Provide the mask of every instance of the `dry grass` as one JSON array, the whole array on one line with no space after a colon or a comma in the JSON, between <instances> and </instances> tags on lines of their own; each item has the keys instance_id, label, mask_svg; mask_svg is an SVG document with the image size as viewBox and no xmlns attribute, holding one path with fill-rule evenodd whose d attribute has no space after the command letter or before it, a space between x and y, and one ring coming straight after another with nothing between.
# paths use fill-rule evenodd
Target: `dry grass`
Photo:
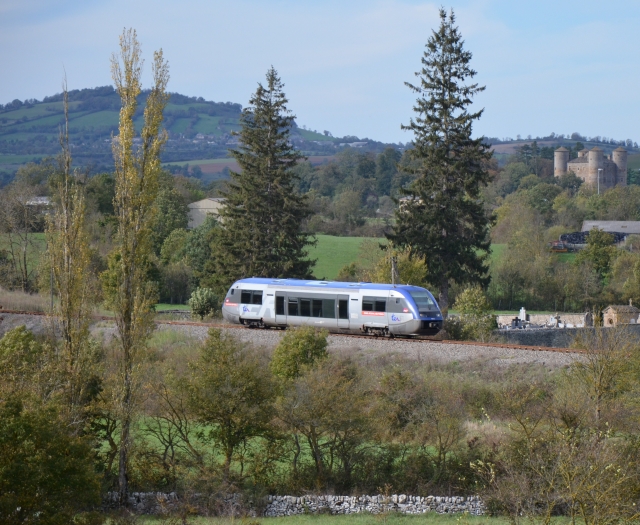
<instances>
[{"instance_id":1,"label":"dry grass","mask_svg":"<svg viewBox=\"0 0 640 525\"><path fill-rule=\"evenodd\" d=\"M31 294L15 291L10 291L0 288L0 310L28 311L29 312L45 312L49 311L49 302L48 298L37 294Z\"/></svg>"}]
</instances>

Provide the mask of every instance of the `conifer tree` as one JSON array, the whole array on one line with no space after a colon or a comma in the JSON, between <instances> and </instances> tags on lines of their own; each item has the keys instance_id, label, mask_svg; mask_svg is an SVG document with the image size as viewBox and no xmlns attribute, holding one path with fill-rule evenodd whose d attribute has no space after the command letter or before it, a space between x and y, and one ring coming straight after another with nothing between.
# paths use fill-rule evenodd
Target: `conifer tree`
<instances>
[{"instance_id":1,"label":"conifer tree","mask_svg":"<svg viewBox=\"0 0 640 525\"><path fill-rule=\"evenodd\" d=\"M296 187L297 177L292 169L304 157L290 144L290 130L295 118L286 106L288 101L283 91L283 85L273 66L267 73L265 86L260 84L241 115L240 146L230 152L240 166L240 172L231 174L232 181L224 195L226 202L221 211L221 226L213 242L213 258L208 270L211 277L206 281L219 291L225 290L235 279L252 276L304 278L310 276L314 262L307 259L307 247L314 243L300 225L311 213L305 196L298 193Z\"/></svg>"},{"instance_id":2,"label":"conifer tree","mask_svg":"<svg viewBox=\"0 0 640 525\"><path fill-rule=\"evenodd\" d=\"M468 112L473 96L486 88L466 82L477 74L470 66L472 54L463 48L464 43L456 26L454 13L440 9L440 28L429 38L422 60L422 69L415 75L420 79L418 84L405 83L418 96L414 110L417 114L408 125L401 127L414 132L414 144L409 156L416 161L409 169L416 178L412 184L401 192L404 197L399 203L394 230L388 237L395 245L411 247L412 252L427 261L427 281L438 287L440 308L446 313L448 309L450 283L476 283L487 286L489 280L487 262L490 246L488 231L492 219L484 212L480 189L490 181L490 176L485 167L492 155L482 138L471 138L473 122L479 119L483 110L473 113Z\"/></svg>"}]
</instances>

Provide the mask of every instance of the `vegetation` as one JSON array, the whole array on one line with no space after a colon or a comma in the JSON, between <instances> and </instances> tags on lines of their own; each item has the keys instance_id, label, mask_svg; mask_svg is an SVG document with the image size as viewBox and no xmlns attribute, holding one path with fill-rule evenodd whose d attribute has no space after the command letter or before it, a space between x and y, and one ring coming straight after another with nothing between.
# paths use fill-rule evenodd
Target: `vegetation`
<instances>
[{"instance_id":1,"label":"vegetation","mask_svg":"<svg viewBox=\"0 0 640 525\"><path fill-rule=\"evenodd\" d=\"M420 81L418 85L407 84L418 96L415 108L417 115L404 129L414 132L414 145L409 157L415 162L406 169L417 178L400 192L404 197L395 214L396 222L392 233L387 236L396 245L411 249L413 255L426 261L427 279L437 287L439 294L439 305L445 317L449 307L449 282L487 284L489 280L486 262L490 246L488 232L491 219L487 215L480 199L480 191L491 180L485 164L492 156L482 138L471 139L472 123L481 117L482 111L470 114L467 110L473 97L485 89L475 84L464 84L477 73L470 67L471 53L463 49L463 42L456 26L453 11L448 14L440 8L440 28L429 38L422 60L423 67L416 75Z\"/></svg>"},{"instance_id":2,"label":"vegetation","mask_svg":"<svg viewBox=\"0 0 640 525\"><path fill-rule=\"evenodd\" d=\"M220 301L217 295L209 288L198 288L192 293L188 303L193 315L198 316L201 320L217 311L220 307L219 303Z\"/></svg>"},{"instance_id":3,"label":"vegetation","mask_svg":"<svg viewBox=\"0 0 640 525\"><path fill-rule=\"evenodd\" d=\"M220 211L221 225L214 237L212 255L208 271L212 287L222 295L235 280L250 276L309 278L314 261L308 260L307 246L314 244L301 225L311 214L306 196L299 193L296 188L297 177L293 169L302 156L290 144L290 129L294 118L286 107L287 100L283 91L283 85L273 67L266 74L266 88L261 83L241 117L242 128L239 134L241 145L238 150L230 150L242 171L232 174L232 181L224 193L225 205Z\"/></svg>"},{"instance_id":4,"label":"vegetation","mask_svg":"<svg viewBox=\"0 0 640 525\"><path fill-rule=\"evenodd\" d=\"M113 146L116 167L114 209L117 220L114 251L109 258L109 268L101 275L107 307L114 311L117 326L120 374L117 395L117 406L120 431L119 444L118 477L120 504L126 504L129 490L130 450L132 445L131 432L138 385L135 372L144 357L146 342L153 327L152 307L157 300L157 288L149 278L149 258L153 252L151 243L154 202L157 196L160 165L159 155L167 135L161 132L162 114L168 99L166 88L168 80L168 68L161 51L155 52L152 66L154 85L147 98L141 137L141 148L134 149L134 117L141 88L140 82L141 68L140 47L135 30L124 30L120 40L120 56L112 57L112 73L122 104L118 137Z\"/></svg>"},{"instance_id":5,"label":"vegetation","mask_svg":"<svg viewBox=\"0 0 640 525\"><path fill-rule=\"evenodd\" d=\"M342 494L380 492L420 494L481 494L491 512L517 520L524 518L540 521L561 513L587 524L601 515L620 520L636 516L632 504L640 490L635 410L639 385L637 340L622 329L605 329L576 342L586 357L565 369L534 365L488 366L484 360L455 363L419 363L409 358L325 351L325 335L306 329L289 333L271 356L268 349L248 345L228 333L212 330L204 344L169 330L158 333L149 341L151 367L141 362L136 379L147 394L132 426L130 454L130 490L179 491L188 503L191 494L206 492L215 506L216 494L241 490L249 500L265 493L300 494L309 491L328 491ZM0 341L1 428L4 433L18 430L33 440L11 440L11 447L30 446L29 458L50 454L52 463L41 463L40 477L49 465L69 469L69 493L78 494L65 509L88 512L94 505L98 478L104 489L117 487L119 439L108 402L110 389L119 382L118 354L110 350L96 355L99 383L107 390L88 401L86 432L75 437L64 411L57 410L64 404L66 383L59 381L65 365L51 345L21 328L7 333ZM56 456L56 447L74 447L75 454ZM468 292L468 305L477 310L477 292ZM19 411L10 399L21 400L23 408ZM20 455L3 455L5 463Z\"/></svg>"}]
</instances>

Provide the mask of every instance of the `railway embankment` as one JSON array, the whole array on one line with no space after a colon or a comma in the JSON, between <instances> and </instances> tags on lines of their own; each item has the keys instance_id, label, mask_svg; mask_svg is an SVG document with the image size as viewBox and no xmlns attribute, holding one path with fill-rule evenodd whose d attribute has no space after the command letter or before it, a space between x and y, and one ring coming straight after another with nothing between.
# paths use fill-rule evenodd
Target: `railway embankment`
<instances>
[{"instance_id":1,"label":"railway embankment","mask_svg":"<svg viewBox=\"0 0 640 525\"><path fill-rule=\"evenodd\" d=\"M461 362L473 360L480 360L500 366L508 366L514 364L541 364L550 368L567 366L581 357L579 353L563 347L552 348L545 345L531 344L523 346L513 342L503 344L405 339L395 339L339 335L328 336L329 352L349 354L364 360L388 356L400 356L420 362L438 361L445 362ZM51 320L43 315L23 313L10 313L0 311L0 336L9 330L21 325L37 334L45 334L52 326ZM221 325L220 328L233 334L245 342L270 348L276 347L284 332L279 330L253 329ZM172 330L201 341L205 339L212 325L202 323L175 321L158 321L157 330ZM92 332L94 337L108 342L115 334L115 324L107 319L99 319L92 324Z\"/></svg>"}]
</instances>

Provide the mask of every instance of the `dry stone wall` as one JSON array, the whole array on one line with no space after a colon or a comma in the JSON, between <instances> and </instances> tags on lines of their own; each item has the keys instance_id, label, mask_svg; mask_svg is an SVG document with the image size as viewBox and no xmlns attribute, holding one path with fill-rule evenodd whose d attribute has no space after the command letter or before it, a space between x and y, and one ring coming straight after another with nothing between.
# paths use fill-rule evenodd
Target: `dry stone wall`
<instances>
[{"instance_id":1,"label":"dry stone wall","mask_svg":"<svg viewBox=\"0 0 640 525\"><path fill-rule=\"evenodd\" d=\"M294 515L323 513L330 514L355 514L365 512L375 514L394 512L405 514L423 514L429 512L435 512L441 514L466 512L472 515L483 515L486 509L479 497L444 497L430 496L424 497L407 495L343 496L328 495L284 496L269 496L259 505L249 509L239 494L231 494L210 498L203 494L192 495L187 498L180 496L174 492L170 493L153 492L141 493L136 492L129 495L128 507L138 514L161 515L178 511L183 504L187 503L192 508L199 509L199 514L233 515L238 516L244 514L255 515L263 515L267 517L281 517ZM118 494L114 492L107 494L103 504L107 508L115 508L118 504Z\"/></svg>"},{"instance_id":2,"label":"dry stone wall","mask_svg":"<svg viewBox=\"0 0 640 525\"><path fill-rule=\"evenodd\" d=\"M276 517L312 513L351 514L366 512L377 514L388 512L396 512L406 514L421 514L429 512L435 512L440 514L451 513L462 513L467 512L473 515L484 515L484 507L479 497L439 497L429 496L425 497L405 495L378 496L328 496L269 496L264 515L270 517Z\"/></svg>"}]
</instances>

